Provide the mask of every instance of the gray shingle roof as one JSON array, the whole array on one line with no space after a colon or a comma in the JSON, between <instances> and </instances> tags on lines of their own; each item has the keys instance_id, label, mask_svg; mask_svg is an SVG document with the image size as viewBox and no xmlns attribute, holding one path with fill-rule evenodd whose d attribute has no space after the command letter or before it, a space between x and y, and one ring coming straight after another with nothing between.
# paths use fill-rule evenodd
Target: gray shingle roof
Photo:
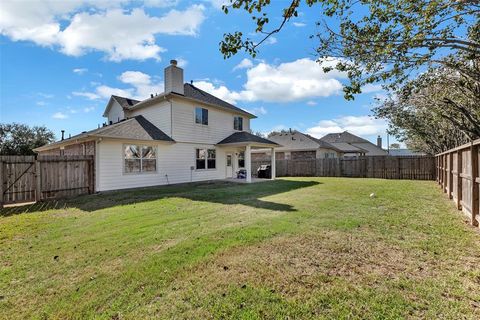
<instances>
[{"instance_id":1,"label":"gray shingle roof","mask_svg":"<svg viewBox=\"0 0 480 320\"><path fill-rule=\"evenodd\" d=\"M328 134L321 138L319 139L321 140L328 143L372 143L367 140L352 134L346 131L339 133L332 133Z\"/></svg>"},{"instance_id":2,"label":"gray shingle roof","mask_svg":"<svg viewBox=\"0 0 480 320\"><path fill-rule=\"evenodd\" d=\"M329 143L333 146L338 150L339 150L342 152L348 153L353 152L353 153L362 152L367 152L369 151L352 145L348 143L342 142L338 142L336 143Z\"/></svg>"},{"instance_id":3,"label":"gray shingle roof","mask_svg":"<svg viewBox=\"0 0 480 320\"><path fill-rule=\"evenodd\" d=\"M210 94L196 87L192 84L184 83L184 96L190 98L201 101L206 103L215 105L238 112L245 113L253 117L257 117L256 116L248 112L229 103Z\"/></svg>"},{"instance_id":4,"label":"gray shingle roof","mask_svg":"<svg viewBox=\"0 0 480 320\"><path fill-rule=\"evenodd\" d=\"M270 136L269 135L269 139L283 146L278 150L301 150L312 149L312 150L320 148L331 149L341 151L336 148L330 144L326 142L320 140L314 137L296 130L290 131L284 131L275 133Z\"/></svg>"},{"instance_id":5,"label":"gray shingle roof","mask_svg":"<svg viewBox=\"0 0 480 320\"><path fill-rule=\"evenodd\" d=\"M224 144L243 143L247 143L251 142L256 143L272 145L278 145L277 143L250 133L243 131L242 132L238 132L234 133L221 141L217 144Z\"/></svg>"},{"instance_id":6,"label":"gray shingle roof","mask_svg":"<svg viewBox=\"0 0 480 320\"><path fill-rule=\"evenodd\" d=\"M36 149L43 149L46 147L54 147L76 140L91 137L118 138L131 140L154 141L162 141L175 142L174 140L146 119L141 114L132 118L126 119L111 125L84 132L66 139L55 142L38 148Z\"/></svg>"},{"instance_id":7,"label":"gray shingle roof","mask_svg":"<svg viewBox=\"0 0 480 320\"><path fill-rule=\"evenodd\" d=\"M122 107L122 108L127 109L131 107L140 102L140 101L137 100L124 97L117 96L115 95L110 96L117 101Z\"/></svg>"},{"instance_id":8,"label":"gray shingle roof","mask_svg":"<svg viewBox=\"0 0 480 320\"><path fill-rule=\"evenodd\" d=\"M174 140L146 119L141 115L138 115L133 118L123 121L115 125L105 127L99 132L94 133L98 136L109 137L130 139L137 140L144 140L146 141L151 140L168 141L173 142Z\"/></svg>"}]
</instances>

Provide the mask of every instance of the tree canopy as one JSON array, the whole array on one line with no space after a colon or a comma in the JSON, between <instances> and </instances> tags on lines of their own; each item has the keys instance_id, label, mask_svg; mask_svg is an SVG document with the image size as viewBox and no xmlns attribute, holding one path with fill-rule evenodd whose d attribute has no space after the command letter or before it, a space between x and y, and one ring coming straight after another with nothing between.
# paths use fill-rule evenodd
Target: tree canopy
<instances>
[{"instance_id":1,"label":"tree canopy","mask_svg":"<svg viewBox=\"0 0 480 320\"><path fill-rule=\"evenodd\" d=\"M267 11L271 4L271 0L230 0L230 3L223 6L224 12L228 14L229 10L242 10L253 17L255 32L263 37L257 42L248 37L240 30L225 34L220 44L220 51L227 59L241 51L245 51L255 57L261 45L271 36L281 31L290 20L298 15L298 10L303 3L310 7L317 5L321 6L323 14L317 22L317 32L309 37L317 40L316 53L320 65L326 61L336 61L335 67L323 66L326 72L336 69L344 72L348 75L349 83L344 86L345 99L353 99L354 95L360 93L362 86L371 83L382 82L386 87L395 88L407 81L412 72L421 68L440 65L466 72L457 63L459 54L466 60L478 59L480 54L480 3L475 0L398 0L391 1L381 0L292 0L284 7L281 22L270 28L271 19Z\"/></svg>"},{"instance_id":2,"label":"tree canopy","mask_svg":"<svg viewBox=\"0 0 480 320\"><path fill-rule=\"evenodd\" d=\"M290 0L283 8L281 21L272 28L270 14L271 0L232 0L222 8L227 15L230 10L242 10L253 18L256 33L262 36L258 42L248 38L240 30L225 34L220 44L220 52L227 58L244 51L255 57L264 42L272 35L280 32L297 15L302 6L311 7L317 5L323 9L316 24L317 31L309 36L316 44L315 54L324 71L329 72L335 69L345 73L349 80L344 86L344 98L353 99L366 84L381 83L389 97L373 110L377 118L387 119L390 124L390 131L399 139L414 149L432 153L441 152L473 139L480 138L480 1L474 0Z\"/></svg>"},{"instance_id":3,"label":"tree canopy","mask_svg":"<svg viewBox=\"0 0 480 320\"><path fill-rule=\"evenodd\" d=\"M29 127L28 125L15 123L8 124L0 123L0 155L34 155L35 153L33 149L54 141L55 137L52 131L43 126L39 126Z\"/></svg>"}]
</instances>

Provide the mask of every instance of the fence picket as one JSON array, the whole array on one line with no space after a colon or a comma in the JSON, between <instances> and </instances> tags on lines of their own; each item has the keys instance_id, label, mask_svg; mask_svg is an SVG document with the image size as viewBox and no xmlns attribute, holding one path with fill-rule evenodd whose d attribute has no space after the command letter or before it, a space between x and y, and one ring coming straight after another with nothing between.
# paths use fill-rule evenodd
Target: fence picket
<instances>
[{"instance_id":1,"label":"fence picket","mask_svg":"<svg viewBox=\"0 0 480 320\"><path fill-rule=\"evenodd\" d=\"M0 207L4 204L18 203L45 200L45 199L67 197L81 194L94 192L94 183L93 156L37 156L0 156Z\"/></svg>"}]
</instances>

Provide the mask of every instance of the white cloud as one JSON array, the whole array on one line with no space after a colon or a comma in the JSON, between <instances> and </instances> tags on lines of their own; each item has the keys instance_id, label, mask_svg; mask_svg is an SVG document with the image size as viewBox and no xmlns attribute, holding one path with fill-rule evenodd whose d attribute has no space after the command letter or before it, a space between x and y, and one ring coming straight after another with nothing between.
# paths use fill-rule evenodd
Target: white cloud
<instances>
[{"instance_id":1,"label":"white cloud","mask_svg":"<svg viewBox=\"0 0 480 320\"><path fill-rule=\"evenodd\" d=\"M173 9L159 17L151 16L145 12L143 8L124 9L121 5L126 5L128 1L93 1L87 0L65 1L45 0L47 1L2 1L0 5L0 34L4 35L15 41L31 41L41 46L58 47L62 53L73 56L80 56L90 51L97 51L104 52L108 60L117 61L128 59L143 60L152 58L160 61L160 53L166 51L156 43L155 35L159 34L195 36L205 18L203 5L192 5L182 11ZM163 1L155 1L158 7ZM173 2L167 0L164 4Z\"/></svg>"},{"instance_id":2,"label":"white cloud","mask_svg":"<svg viewBox=\"0 0 480 320\"><path fill-rule=\"evenodd\" d=\"M84 97L91 100L99 99L100 97L99 95L91 92L83 92L75 91L71 93L73 94L71 95Z\"/></svg>"},{"instance_id":3,"label":"white cloud","mask_svg":"<svg viewBox=\"0 0 480 320\"><path fill-rule=\"evenodd\" d=\"M212 83L208 81L197 81L193 83L197 87L221 99L233 104L234 103L239 100L241 100L241 93L233 92L235 91L230 91L226 86L222 85L216 86Z\"/></svg>"},{"instance_id":4,"label":"white cloud","mask_svg":"<svg viewBox=\"0 0 480 320\"><path fill-rule=\"evenodd\" d=\"M52 118L57 119L61 119L59 120L65 119L69 118L67 117L69 116L61 112L56 112L56 113L52 115Z\"/></svg>"},{"instance_id":5,"label":"white cloud","mask_svg":"<svg viewBox=\"0 0 480 320\"><path fill-rule=\"evenodd\" d=\"M387 128L387 124L385 120L375 118L368 116L346 116L328 120L320 120L317 125L306 130L307 133L315 137L319 138L329 133L348 131L357 135L378 135L384 134Z\"/></svg>"},{"instance_id":6,"label":"white cloud","mask_svg":"<svg viewBox=\"0 0 480 320\"><path fill-rule=\"evenodd\" d=\"M297 22L293 22L293 25L296 27L305 27L306 25L305 23Z\"/></svg>"},{"instance_id":7,"label":"white cloud","mask_svg":"<svg viewBox=\"0 0 480 320\"><path fill-rule=\"evenodd\" d=\"M267 110L262 106L261 107L251 108L253 109L248 109L247 111L257 116L261 115L265 115L267 114Z\"/></svg>"},{"instance_id":8,"label":"white cloud","mask_svg":"<svg viewBox=\"0 0 480 320\"><path fill-rule=\"evenodd\" d=\"M174 59L177 60L178 67L183 68L184 68L188 65L188 61L185 59L179 57Z\"/></svg>"},{"instance_id":9,"label":"white cloud","mask_svg":"<svg viewBox=\"0 0 480 320\"><path fill-rule=\"evenodd\" d=\"M276 38L272 36L271 36L267 38L265 42L265 43L270 45L275 44L278 42L277 38Z\"/></svg>"},{"instance_id":10,"label":"white cloud","mask_svg":"<svg viewBox=\"0 0 480 320\"><path fill-rule=\"evenodd\" d=\"M369 93L378 92L383 90L382 85L378 84L367 84L361 88L362 93Z\"/></svg>"},{"instance_id":11,"label":"white cloud","mask_svg":"<svg viewBox=\"0 0 480 320\"><path fill-rule=\"evenodd\" d=\"M290 62L273 65L262 62L247 70L247 80L241 91L232 91L224 86L217 86L207 81L195 84L200 88L214 95L233 103L238 101L291 102L320 97L325 97L341 93L342 85L339 79L345 78L344 74L335 70L328 73L323 72L323 68L316 61L306 58ZM336 65L336 60L330 59L325 65Z\"/></svg>"},{"instance_id":12,"label":"white cloud","mask_svg":"<svg viewBox=\"0 0 480 320\"><path fill-rule=\"evenodd\" d=\"M88 113L95 110L95 107L91 106L92 107L86 107L82 110L86 113Z\"/></svg>"},{"instance_id":13,"label":"white cloud","mask_svg":"<svg viewBox=\"0 0 480 320\"><path fill-rule=\"evenodd\" d=\"M88 69L86 68L74 68L72 71L77 74L82 75L88 71Z\"/></svg>"},{"instance_id":14,"label":"white cloud","mask_svg":"<svg viewBox=\"0 0 480 320\"><path fill-rule=\"evenodd\" d=\"M317 102L312 100L310 100L305 103L309 106L313 106L317 105Z\"/></svg>"},{"instance_id":15,"label":"white cloud","mask_svg":"<svg viewBox=\"0 0 480 320\"><path fill-rule=\"evenodd\" d=\"M244 58L242 61L233 68L233 71L240 69L247 69L253 67L253 63L250 59Z\"/></svg>"},{"instance_id":16,"label":"white cloud","mask_svg":"<svg viewBox=\"0 0 480 320\"><path fill-rule=\"evenodd\" d=\"M52 94L48 94L40 92L39 91L38 95L46 99L50 99L54 97L54 95Z\"/></svg>"},{"instance_id":17,"label":"white cloud","mask_svg":"<svg viewBox=\"0 0 480 320\"><path fill-rule=\"evenodd\" d=\"M48 104L46 102L42 101L38 101L35 103L39 106L45 106Z\"/></svg>"},{"instance_id":18,"label":"white cloud","mask_svg":"<svg viewBox=\"0 0 480 320\"><path fill-rule=\"evenodd\" d=\"M107 99L112 95L116 95L141 100L148 98L150 94L161 93L164 91L164 87L163 82L157 82L153 81L150 75L137 71L124 71L117 79L130 87L125 88L118 88L105 85L97 85L94 90L94 92L82 91L76 91L72 92L73 95L85 97L90 100Z\"/></svg>"}]
</instances>

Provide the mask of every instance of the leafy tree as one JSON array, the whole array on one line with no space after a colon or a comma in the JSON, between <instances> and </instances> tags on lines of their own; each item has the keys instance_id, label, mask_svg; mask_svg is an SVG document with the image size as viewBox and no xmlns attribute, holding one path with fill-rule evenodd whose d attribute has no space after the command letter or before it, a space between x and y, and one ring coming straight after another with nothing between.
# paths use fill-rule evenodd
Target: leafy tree
<instances>
[{"instance_id":1,"label":"leafy tree","mask_svg":"<svg viewBox=\"0 0 480 320\"><path fill-rule=\"evenodd\" d=\"M33 149L54 141L55 137L52 131L43 126L39 126L29 127L28 125L15 123L7 124L0 123L0 155L34 155Z\"/></svg>"},{"instance_id":2,"label":"leafy tree","mask_svg":"<svg viewBox=\"0 0 480 320\"><path fill-rule=\"evenodd\" d=\"M463 74L449 68L435 68L410 81L392 95L378 107L373 110L377 117L388 119L390 123L390 131L415 149L431 153L441 152L480 137L480 93L480 83ZM480 63L470 63L464 68L470 68L474 72L480 72Z\"/></svg>"},{"instance_id":3,"label":"leafy tree","mask_svg":"<svg viewBox=\"0 0 480 320\"><path fill-rule=\"evenodd\" d=\"M252 133L257 136L262 138L266 138L266 135L263 133L259 131L256 131Z\"/></svg>"},{"instance_id":4,"label":"leafy tree","mask_svg":"<svg viewBox=\"0 0 480 320\"><path fill-rule=\"evenodd\" d=\"M400 144L396 143L391 143L393 144L390 144L389 148L392 149L400 149Z\"/></svg>"},{"instance_id":5,"label":"leafy tree","mask_svg":"<svg viewBox=\"0 0 480 320\"><path fill-rule=\"evenodd\" d=\"M421 71L428 67L440 66L447 67L472 78L476 76L458 60L471 61L479 60L480 54L480 3L476 0L297 0L292 0L283 8L282 19L279 24L269 29L271 0L230 0L229 4L223 6L224 13L228 14L230 10L242 10L251 15L255 25L255 33L262 35L260 42L247 38L241 30L225 34L220 44L220 52L227 58L241 51L245 51L255 57L262 43L274 34L280 32L290 20L298 15L299 7L304 3L309 7L316 5L321 6L323 14L317 23L318 32L309 37L318 40L316 51L319 62L326 72L336 69L345 72L350 80L344 87L345 99L353 99L354 95L360 93L362 86L372 83L382 82L387 89L397 89L405 82L409 80L412 72ZM335 67L331 66L333 60Z\"/></svg>"}]
</instances>

